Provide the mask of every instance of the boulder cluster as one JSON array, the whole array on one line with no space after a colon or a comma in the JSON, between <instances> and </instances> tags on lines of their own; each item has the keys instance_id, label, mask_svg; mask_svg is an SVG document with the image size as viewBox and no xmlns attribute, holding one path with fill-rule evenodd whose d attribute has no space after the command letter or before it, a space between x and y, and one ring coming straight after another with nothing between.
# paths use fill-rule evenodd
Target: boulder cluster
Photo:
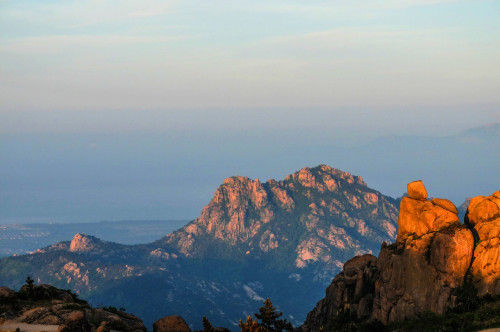
<instances>
[{"instance_id":1,"label":"boulder cluster","mask_svg":"<svg viewBox=\"0 0 500 332\"><path fill-rule=\"evenodd\" d=\"M441 314L457 305L457 291L467 282L472 282L478 291L478 296L491 295L500 295L500 190L487 197L479 196L472 199L465 216L465 224L460 223L457 209L451 201L438 198L428 199L425 187L421 181L415 181L408 184L407 188L408 196L402 198L398 223L399 227L396 242L390 245L383 243L378 258L372 255L358 256L346 262L342 272L337 275L326 291L326 295L308 315L306 321L302 327L302 331L318 331L336 317L347 312L356 320L377 320L385 324L414 317L426 310Z\"/></svg>"},{"instance_id":2,"label":"boulder cluster","mask_svg":"<svg viewBox=\"0 0 500 332\"><path fill-rule=\"evenodd\" d=\"M118 310L112 307L104 308L91 308L86 301L78 299L76 295L69 291L58 289L47 284L37 285L25 285L17 292L6 287L0 287L0 331L30 330L68 332L108 332L114 330L126 332L143 332L147 330L140 319L122 310Z\"/></svg>"}]
</instances>

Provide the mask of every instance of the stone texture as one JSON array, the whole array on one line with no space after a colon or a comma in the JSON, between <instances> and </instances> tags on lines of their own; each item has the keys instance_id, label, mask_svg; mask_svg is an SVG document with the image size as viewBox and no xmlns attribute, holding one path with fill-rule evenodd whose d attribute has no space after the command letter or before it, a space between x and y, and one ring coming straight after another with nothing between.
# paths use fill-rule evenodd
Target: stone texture
<instances>
[{"instance_id":1,"label":"stone texture","mask_svg":"<svg viewBox=\"0 0 500 332\"><path fill-rule=\"evenodd\" d=\"M450 212L451 207L444 208L440 205L449 205L444 202L446 200L438 200L439 205L427 200L414 199L409 197L403 197L403 198L400 204L400 210L398 220L398 231L397 242L404 242L409 235L421 236L428 233L438 231L453 224L457 224L460 222L457 214L458 212L456 208L453 210L457 212Z\"/></svg>"},{"instance_id":2,"label":"stone texture","mask_svg":"<svg viewBox=\"0 0 500 332\"><path fill-rule=\"evenodd\" d=\"M458 214L459 212L457 208L450 200L441 198L433 198L431 201L433 204L438 206L451 212L455 214Z\"/></svg>"},{"instance_id":3,"label":"stone texture","mask_svg":"<svg viewBox=\"0 0 500 332\"><path fill-rule=\"evenodd\" d=\"M6 299L13 298L15 295L15 291L9 288L4 286L5 287L0 287L0 298Z\"/></svg>"},{"instance_id":4,"label":"stone texture","mask_svg":"<svg viewBox=\"0 0 500 332\"><path fill-rule=\"evenodd\" d=\"M181 316L172 315L174 316L167 316L160 319L154 322L153 327L153 332L189 332L191 331L189 327Z\"/></svg>"},{"instance_id":5,"label":"stone texture","mask_svg":"<svg viewBox=\"0 0 500 332\"><path fill-rule=\"evenodd\" d=\"M343 311L350 310L354 319L361 319L369 317L371 313L371 307L373 300L373 292L375 285L376 275L378 270L376 264L377 258L372 255L368 254L361 256L357 256L351 259L344 264L343 271L336 276L326 291L326 295L308 315L305 324L300 328L305 331L318 331L328 323L329 318L334 316Z\"/></svg>"},{"instance_id":6,"label":"stone texture","mask_svg":"<svg viewBox=\"0 0 500 332\"><path fill-rule=\"evenodd\" d=\"M130 314L121 311L117 312L91 308L85 301L80 300L76 301L68 291L58 289L50 285L35 285L31 293L28 290L26 285L22 287L19 292L9 292L2 287L2 289L5 293L9 293L10 299L8 303L3 304L0 313L0 319L6 319L15 324L25 324L34 330L42 326L47 326L58 327L58 332L86 332L95 331L106 332L112 330L118 330L124 332L133 332L146 331L145 327L140 319ZM34 298L29 295L34 294Z\"/></svg>"},{"instance_id":7,"label":"stone texture","mask_svg":"<svg viewBox=\"0 0 500 332\"><path fill-rule=\"evenodd\" d=\"M474 284L478 290L478 295L493 294L500 294L500 205L499 190L490 196L479 196L472 199L467 210L465 218L465 222L471 227L476 238L477 244L474 253L474 258L471 270Z\"/></svg>"},{"instance_id":8,"label":"stone texture","mask_svg":"<svg viewBox=\"0 0 500 332\"><path fill-rule=\"evenodd\" d=\"M486 292L500 294L498 273L499 217L500 213L495 196L475 198L471 200L468 212L467 225L461 225L457 215L458 211L453 203L445 199L434 199L430 201L424 198L427 194L422 183L418 181L408 184L410 196L402 199L398 221L399 227L396 242L390 245L383 243L378 258L364 258L358 257L346 263L343 272L336 276L327 290L326 296L309 314L305 323L302 327L302 331L317 331L324 327L341 312L349 311L352 318L359 320L376 319L384 324L413 317L422 312L429 310L441 314L456 305L455 291L463 285L466 275L470 269L473 256L475 257L471 270L481 295ZM357 281L353 287L352 279L346 278L351 263L351 273ZM480 241L474 252L474 233ZM359 293L358 283L364 291Z\"/></svg>"},{"instance_id":9,"label":"stone texture","mask_svg":"<svg viewBox=\"0 0 500 332\"><path fill-rule=\"evenodd\" d=\"M85 234L79 233L74 236L74 237L71 242L70 247L70 251L75 252L86 252L91 251L96 247L95 240L98 240L93 237L87 235Z\"/></svg>"},{"instance_id":10,"label":"stone texture","mask_svg":"<svg viewBox=\"0 0 500 332\"><path fill-rule=\"evenodd\" d=\"M183 256L204 258L211 252L205 249L210 245L219 246L222 241L227 247L226 253L234 258L243 253L250 256L284 255L276 259L294 262L293 268L304 268L319 262L325 264L315 272L314 279L329 282L333 274L338 272L344 259L353 255L368 253L382 241L391 241L395 239L396 231L397 208L393 200L367 187L362 178L333 168L325 164L312 168L307 167L287 176L283 181L270 180L263 182L240 176L230 177L218 188L209 204L204 207L200 216L180 230L168 235L163 241L166 246L176 248ZM303 230L304 234L299 237L291 230ZM289 250L293 246L295 255L291 261Z\"/></svg>"},{"instance_id":11,"label":"stone texture","mask_svg":"<svg viewBox=\"0 0 500 332\"><path fill-rule=\"evenodd\" d=\"M407 188L407 192L410 198L411 198L419 200L426 200L427 198L427 191L422 181L419 180L408 183Z\"/></svg>"},{"instance_id":12,"label":"stone texture","mask_svg":"<svg viewBox=\"0 0 500 332\"><path fill-rule=\"evenodd\" d=\"M455 229L447 232L429 233L418 237L414 236L408 237L405 243L401 243L395 247L386 247L381 250L377 262L377 266L380 271L380 277L376 283L372 318L380 320L383 324L415 316L421 312L428 310L441 314L453 305L453 296L454 290L463 284L464 278L472 259L473 241L472 233L463 226L459 226Z\"/></svg>"}]
</instances>

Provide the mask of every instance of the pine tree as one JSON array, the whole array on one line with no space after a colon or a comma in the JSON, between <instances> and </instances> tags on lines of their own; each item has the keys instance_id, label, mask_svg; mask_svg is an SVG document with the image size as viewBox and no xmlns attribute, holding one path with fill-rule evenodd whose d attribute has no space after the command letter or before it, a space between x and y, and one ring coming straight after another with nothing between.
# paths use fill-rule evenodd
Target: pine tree
<instances>
[{"instance_id":1,"label":"pine tree","mask_svg":"<svg viewBox=\"0 0 500 332\"><path fill-rule=\"evenodd\" d=\"M205 315L202 319L203 325L203 332L214 332L215 330L212 326L210 322Z\"/></svg>"},{"instance_id":2,"label":"pine tree","mask_svg":"<svg viewBox=\"0 0 500 332\"><path fill-rule=\"evenodd\" d=\"M25 282L28 287L28 293L30 297L33 297L34 295L34 280L28 275Z\"/></svg>"},{"instance_id":3,"label":"pine tree","mask_svg":"<svg viewBox=\"0 0 500 332\"><path fill-rule=\"evenodd\" d=\"M258 314L255 314L255 317L261 321L259 324L261 326L267 331L272 332L280 332L284 330L287 331L293 331L293 325L285 319L279 319L283 314L282 312L278 312L271 302L269 298L267 298L264 303L264 306L261 307Z\"/></svg>"},{"instance_id":4,"label":"pine tree","mask_svg":"<svg viewBox=\"0 0 500 332\"><path fill-rule=\"evenodd\" d=\"M239 323L239 327L241 328L241 332L265 332L265 330L261 325L260 327L259 323L250 316L248 316L245 323L244 324L240 318Z\"/></svg>"}]
</instances>

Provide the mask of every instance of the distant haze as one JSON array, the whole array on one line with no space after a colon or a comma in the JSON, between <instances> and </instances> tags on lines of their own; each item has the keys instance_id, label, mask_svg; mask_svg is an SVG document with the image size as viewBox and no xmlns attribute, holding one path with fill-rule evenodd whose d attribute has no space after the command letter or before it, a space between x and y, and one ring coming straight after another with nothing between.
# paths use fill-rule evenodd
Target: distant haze
<instances>
[{"instance_id":1,"label":"distant haze","mask_svg":"<svg viewBox=\"0 0 500 332\"><path fill-rule=\"evenodd\" d=\"M104 132L99 121L83 117L73 119L61 117L62 123L66 123L68 131L61 124L44 124L36 132L35 122L43 124L44 120L36 117L22 124L33 127L33 132L3 133L0 147L0 223L57 221L58 223L125 219L192 219L198 216L224 178L237 174L266 181L268 178L282 179L288 174L305 167L323 163L364 177L370 187L397 198L406 191L406 183L416 179L424 179L430 195L449 198L460 205L467 196L490 194L500 188L500 125L481 127L472 131L452 131L450 124L459 129L482 120L498 120L498 111L477 112L463 111L461 118L451 117L441 120L431 113L417 112L379 119L370 112L344 113L331 110L288 114L285 112L217 112L175 113L171 118L168 113L152 113L159 118L142 118L136 114L123 119L115 113L118 131ZM114 112L104 114L103 121L111 121ZM132 131L134 120L139 131ZM79 129L77 123L82 118L82 126ZM427 133L427 136L419 136L416 133ZM163 125L167 128L164 131L158 129ZM50 131L41 129L53 126ZM55 120L57 113L50 113ZM376 137L385 131L387 135Z\"/></svg>"},{"instance_id":2,"label":"distant haze","mask_svg":"<svg viewBox=\"0 0 500 332\"><path fill-rule=\"evenodd\" d=\"M236 175L278 180L302 167L324 163L364 177L370 186L393 197L403 194L407 182L422 177L432 194L449 197L459 204L467 196L490 193L499 188L498 130L488 131L488 140L476 132L463 134L464 130L500 122L500 21L498 0L372 0L308 1L289 0L240 2L223 0L66 1L0 0L0 223L51 221L66 222L135 219L194 219L225 177Z\"/></svg>"}]
</instances>

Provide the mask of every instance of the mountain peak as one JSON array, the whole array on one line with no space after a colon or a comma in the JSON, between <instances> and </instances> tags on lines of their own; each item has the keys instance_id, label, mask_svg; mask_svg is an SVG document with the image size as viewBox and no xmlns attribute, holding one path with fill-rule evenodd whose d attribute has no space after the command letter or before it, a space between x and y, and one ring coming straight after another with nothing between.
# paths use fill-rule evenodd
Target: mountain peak
<instances>
[{"instance_id":1,"label":"mountain peak","mask_svg":"<svg viewBox=\"0 0 500 332\"><path fill-rule=\"evenodd\" d=\"M395 238L397 210L393 200L368 187L362 178L326 165L320 165L312 168L306 167L279 181L271 179L264 183L241 176L228 177L218 188L209 204L203 208L200 216L182 229L166 236L165 242L186 256L203 256L207 254L208 245L221 247L224 253L232 257L260 257L271 252L279 252L288 265L301 268L318 261L328 262L330 269L337 270L341 264L338 252L345 258L348 252L361 253L362 243L377 243ZM302 238L296 236L300 233L305 233Z\"/></svg>"},{"instance_id":2,"label":"mountain peak","mask_svg":"<svg viewBox=\"0 0 500 332\"><path fill-rule=\"evenodd\" d=\"M285 181L294 181L300 183L302 186L307 187L315 188L322 192L326 190L331 191L337 190L339 186L343 182L349 185L352 184L356 184L364 186L367 186L362 177L358 176L354 176L347 172L345 172L327 165L322 164L312 168L306 167L293 174L289 175L285 178Z\"/></svg>"},{"instance_id":3,"label":"mountain peak","mask_svg":"<svg viewBox=\"0 0 500 332\"><path fill-rule=\"evenodd\" d=\"M88 252L94 250L98 245L102 243L102 241L97 238L96 237L81 233L77 233L73 238L70 244L70 249L68 249L72 252Z\"/></svg>"}]
</instances>

